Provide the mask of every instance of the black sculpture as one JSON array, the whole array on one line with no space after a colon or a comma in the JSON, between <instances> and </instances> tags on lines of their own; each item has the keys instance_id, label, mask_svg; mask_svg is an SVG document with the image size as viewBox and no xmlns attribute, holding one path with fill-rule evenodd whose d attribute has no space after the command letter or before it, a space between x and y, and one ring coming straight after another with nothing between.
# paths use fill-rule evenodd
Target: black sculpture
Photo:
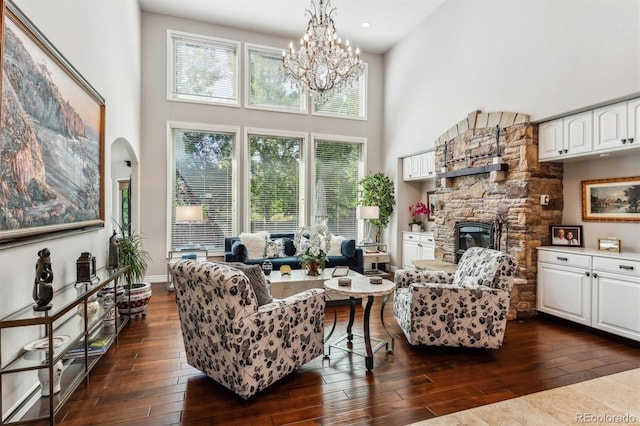
<instances>
[{"instance_id":1,"label":"black sculpture","mask_svg":"<svg viewBox=\"0 0 640 426\"><path fill-rule=\"evenodd\" d=\"M53 297L53 289L52 284L53 278L53 274L51 266L50 252L46 247L38 252L39 259L38 259L36 267L36 276L34 281L33 294L32 296L36 303L32 308L36 311L46 311L51 309L52 307L51 301Z\"/></svg>"},{"instance_id":2,"label":"black sculpture","mask_svg":"<svg viewBox=\"0 0 640 426\"><path fill-rule=\"evenodd\" d=\"M116 269L119 267L118 250L119 242L117 234L115 230L113 230L113 234L109 240L108 257L108 261L107 268L112 269Z\"/></svg>"}]
</instances>

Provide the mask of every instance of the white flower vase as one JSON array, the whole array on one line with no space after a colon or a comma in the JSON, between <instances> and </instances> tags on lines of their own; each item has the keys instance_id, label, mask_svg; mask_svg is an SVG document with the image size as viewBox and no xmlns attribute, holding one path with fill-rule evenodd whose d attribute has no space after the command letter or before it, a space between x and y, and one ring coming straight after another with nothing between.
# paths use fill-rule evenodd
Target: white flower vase
<instances>
[{"instance_id":1,"label":"white flower vase","mask_svg":"<svg viewBox=\"0 0 640 426\"><path fill-rule=\"evenodd\" d=\"M61 388L60 384L63 371L64 368L62 360L59 360L53 367L53 393L56 394L60 392ZM49 384L49 368L43 368L38 370L38 376L41 386L41 392L42 396L49 396L50 391Z\"/></svg>"},{"instance_id":2,"label":"white flower vase","mask_svg":"<svg viewBox=\"0 0 640 426\"><path fill-rule=\"evenodd\" d=\"M422 229L420 224L414 224L416 223L412 224L411 225L411 231L414 232L420 232Z\"/></svg>"}]
</instances>

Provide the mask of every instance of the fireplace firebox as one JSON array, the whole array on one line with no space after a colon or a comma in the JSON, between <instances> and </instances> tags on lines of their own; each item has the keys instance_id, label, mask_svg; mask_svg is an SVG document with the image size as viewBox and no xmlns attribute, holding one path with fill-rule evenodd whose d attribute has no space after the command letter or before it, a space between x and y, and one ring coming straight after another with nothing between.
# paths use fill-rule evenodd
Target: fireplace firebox
<instances>
[{"instance_id":1,"label":"fireplace firebox","mask_svg":"<svg viewBox=\"0 0 640 426\"><path fill-rule=\"evenodd\" d=\"M493 225L479 222L460 222L456 224L455 238L456 264L467 249L476 246L486 248L495 248L494 237L494 229Z\"/></svg>"}]
</instances>

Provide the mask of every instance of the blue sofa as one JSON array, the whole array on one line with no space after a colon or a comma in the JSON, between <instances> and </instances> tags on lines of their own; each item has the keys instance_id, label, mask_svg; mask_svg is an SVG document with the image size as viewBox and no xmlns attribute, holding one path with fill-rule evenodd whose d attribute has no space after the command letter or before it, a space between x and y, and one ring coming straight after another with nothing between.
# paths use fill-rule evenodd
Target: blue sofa
<instances>
[{"instance_id":1,"label":"blue sofa","mask_svg":"<svg viewBox=\"0 0 640 426\"><path fill-rule=\"evenodd\" d=\"M347 266L351 269L360 273L364 273L363 250L355 246L355 240L345 240L342 244L341 251L342 255L338 256L328 256L327 268L338 266ZM295 248L293 244L294 233L274 233L270 236L272 240L282 238L285 243L285 251L286 257L269 258L273 265L274 270L278 269L283 265L288 265L293 269L301 269L300 261L295 257ZM241 262L247 264L262 264L266 259L247 259L247 252L246 248L240 241L239 237L225 237L225 262Z\"/></svg>"}]
</instances>

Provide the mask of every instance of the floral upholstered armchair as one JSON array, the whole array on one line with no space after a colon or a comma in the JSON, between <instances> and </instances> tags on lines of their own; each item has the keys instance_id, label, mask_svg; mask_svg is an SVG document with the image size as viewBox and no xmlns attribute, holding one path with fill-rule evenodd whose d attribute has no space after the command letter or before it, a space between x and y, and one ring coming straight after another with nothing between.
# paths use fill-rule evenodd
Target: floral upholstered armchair
<instances>
[{"instance_id":1,"label":"floral upholstered armchair","mask_svg":"<svg viewBox=\"0 0 640 426\"><path fill-rule=\"evenodd\" d=\"M465 251L455 272L398 270L395 275L396 290L393 309L394 315L410 344L415 345L460 346L464 347L495 348L501 347L505 332L513 279L515 271L515 263L512 257L500 251L478 247L473 247Z\"/></svg>"},{"instance_id":2,"label":"floral upholstered armchair","mask_svg":"<svg viewBox=\"0 0 640 426\"><path fill-rule=\"evenodd\" d=\"M183 260L171 265L175 286L177 305L188 363L241 397L247 399L321 354L323 350L325 301L323 289L313 289L259 306L256 295L245 274L231 265L188 260Z\"/></svg>"}]
</instances>

